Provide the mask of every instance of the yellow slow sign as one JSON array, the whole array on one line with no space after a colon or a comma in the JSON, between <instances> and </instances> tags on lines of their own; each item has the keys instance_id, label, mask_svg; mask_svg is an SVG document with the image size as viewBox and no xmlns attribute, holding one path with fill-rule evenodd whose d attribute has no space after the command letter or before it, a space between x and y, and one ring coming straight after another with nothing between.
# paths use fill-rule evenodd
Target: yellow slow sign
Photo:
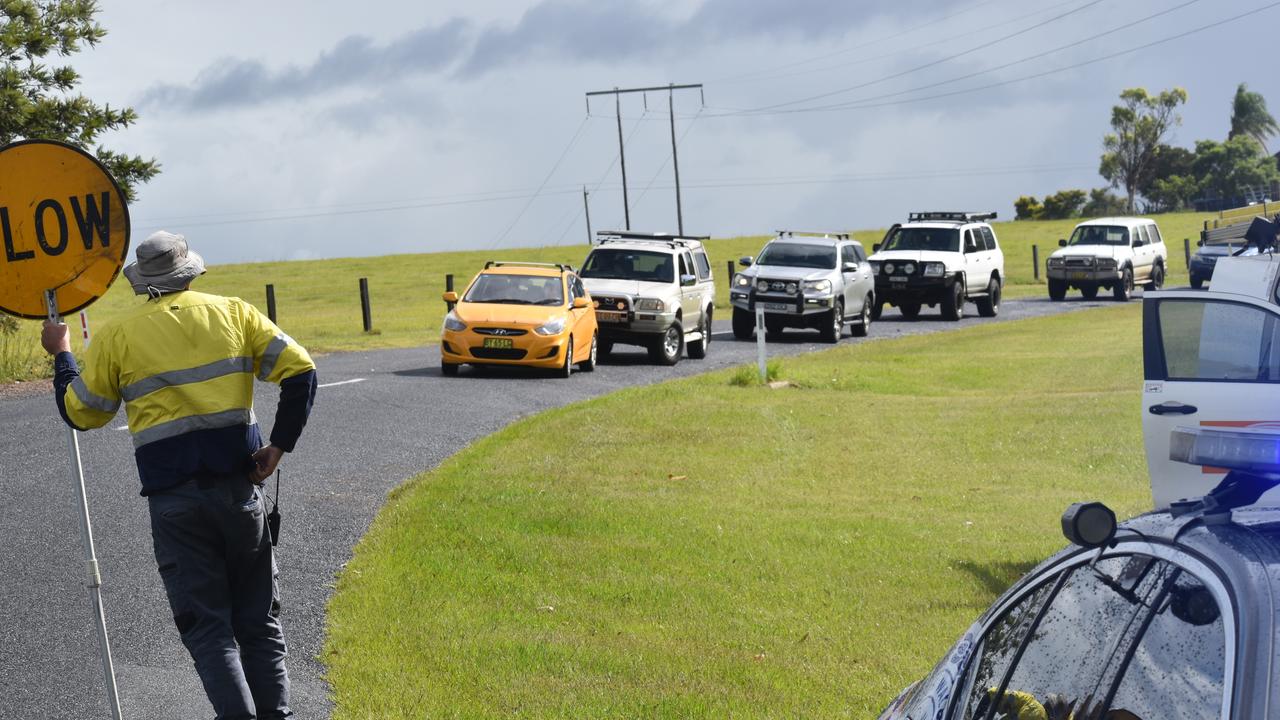
<instances>
[{"instance_id":1,"label":"yellow slow sign","mask_svg":"<svg viewBox=\"0 0 1280 720\"><path fill-rule=\"evenodd\" d=\"M119 273L128 251L130 230L127 205L118 184L95 158L75 147L58 142L35 140L16 142L0 149L0 311L26 318L38 319L46 316L45 290L55 289L59 313L68 314L84 308L103 295Z\"/></svg>"}]
</instances>

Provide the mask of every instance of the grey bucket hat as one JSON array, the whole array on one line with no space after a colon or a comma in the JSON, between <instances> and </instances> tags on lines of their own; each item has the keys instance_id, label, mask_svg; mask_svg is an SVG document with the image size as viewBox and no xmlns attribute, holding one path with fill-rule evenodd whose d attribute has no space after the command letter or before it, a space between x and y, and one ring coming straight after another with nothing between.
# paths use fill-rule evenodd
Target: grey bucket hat
<instances>
[{"instance_id":1,"label":"grey bucket hat","mask_svg":"<svg viewBox=\"0 0 1280 720\"><path fill-rule=\"evenodd\" d=\"M204 261L200 255L190 250L184 236L162 231L158 231L147 238L136 248L136 261L126 266L122 271L137 295L153 294L149 288L153 288L160 293L172 292L182 290L194 279L205 272Z\"/></svg>"}]
</instances>

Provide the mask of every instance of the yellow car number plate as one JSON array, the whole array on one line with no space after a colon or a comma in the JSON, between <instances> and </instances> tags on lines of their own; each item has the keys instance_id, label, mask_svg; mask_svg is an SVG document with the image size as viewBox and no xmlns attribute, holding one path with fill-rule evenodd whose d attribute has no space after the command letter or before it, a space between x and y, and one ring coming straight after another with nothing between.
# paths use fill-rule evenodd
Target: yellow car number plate
<instances>
[{"instance_id":1,"label":"yellow car number plate","mask_svg":"<svg viewBox=\"0 0 1280 720\"><path fill-rule=\"evenodd\" d=\"M483 347L487 348L502 349L509 349L513 348L513 340L509 338L485 338L483 342Z\"/></svg>"},{"instance_id":2,"label":"yellow car number plate","mask_svg":"<svg viewBox=\"0 0 1280 720\"><path fill-rule=\"evenodd\" d=\"M596 315L597 321L620 323L626 321L626 312L621 312L605 311L597 310Z\"/></svg>"}]
</instances>

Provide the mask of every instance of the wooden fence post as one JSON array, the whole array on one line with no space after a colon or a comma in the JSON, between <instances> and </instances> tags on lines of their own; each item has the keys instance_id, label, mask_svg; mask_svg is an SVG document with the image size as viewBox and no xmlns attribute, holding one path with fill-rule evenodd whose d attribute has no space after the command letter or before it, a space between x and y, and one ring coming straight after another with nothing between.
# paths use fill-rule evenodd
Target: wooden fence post
<instances>
[{"instance_id":1,"label":"wooden fence post","mask_svg":"<svg viewBox=\"0 0 1280 720\"><path fill-rule=\"evenodd\" d=\"M372 325L371 310L367 278L359 278L359 288L362 311L362 315L364 332L368 333L372 331Z\"/></svg>"}]
</instances>

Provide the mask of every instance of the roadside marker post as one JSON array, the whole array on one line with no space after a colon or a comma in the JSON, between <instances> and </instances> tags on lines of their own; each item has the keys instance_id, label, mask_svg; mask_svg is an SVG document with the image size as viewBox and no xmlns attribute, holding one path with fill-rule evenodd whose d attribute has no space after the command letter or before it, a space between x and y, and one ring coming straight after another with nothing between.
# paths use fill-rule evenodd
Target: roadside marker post
<instances>
[{"instance_id":1,"label":"roadside marker post","mask_svg":"<svg viewBox=\"0 0 1280 720\"><path fill-rule=\"evenodd\" d=\"M763 307L757 304L755 312L758 359L758 365L761 383L767 382L767 360L765 314Z\"/></svg>"},{"instance_id":2,"label":"roadside marker post","mask_svg":"<svg viewBox=\"0 0 1280 720\"><path fill-rule=\"evenodd\" d=\"M1038 281L1040 279L1039 266L1040 266L1039 259L1038 244L1032 244L1033 258L1033 269L1034 279Z\"/></svg>"},{"instance_id":3,"label":"roadside marker post","mask_svg":"<svg viewBox=\"0 0 1280 720\"><path fill-rule=\"evenodd\" d=\"M1190 242L1189 238L1184 238L1184 257L1186 266L1189 272L1190 268L1190 261L1191 257Z\"/></svg>"},{"instance_id":4,"label":"roadside marker post","mask_svg":"<svg viewBox=\"0 0 1280 720\"><path fill-rule=\"evenodd\" d=\"M277 322L275 293L273 284L266 284L266 301L268 318L269 318L273 324Z\"/></svg>"},{"instance_id":5,"label":"roadside marker post","mask_svg":"<svg viewBox=\"0 0 1280 720\"><path fill-rule=\"evenodd\" d=\"M90 342L90 333L87 312L87 310L81 310L79 313L79 317L81 322L82 338L82 342L83 348L87 350Z\"/></svg>"},{"instance_id":6,"label":"roadside marker post","mask_svg":"<svg viewBox=\"0 0 1280 720\"><path fill-rule=\"evenodd\" d=\"M359 279L359 289L362 311L362 315L363 329L365 333L369 333L373 330L368 284L368 279L363 277Z\"/></svg>"},{"instance_id":7,"label":"roadside marker post","mask_svg":"<svg viewBox=\"0 0 1280 720\"><path fill-rule=\"evenodd\" d=\"M0 312L26 319L62 322L62 315L79 312L100 298L117 278L128 254L130 229L127 204L118 185L98 160L74 146L54 141L26 140L0 147L0 239L4 247L0 259ZM102 580L94 545L77 431L67 426L71 477L78 502L78 518L85 559L84 566L111 716L116 720L122 719L101 594ZM88 342L87 315L81 314L83 337Z\"/></svg>"}]
</instances>

